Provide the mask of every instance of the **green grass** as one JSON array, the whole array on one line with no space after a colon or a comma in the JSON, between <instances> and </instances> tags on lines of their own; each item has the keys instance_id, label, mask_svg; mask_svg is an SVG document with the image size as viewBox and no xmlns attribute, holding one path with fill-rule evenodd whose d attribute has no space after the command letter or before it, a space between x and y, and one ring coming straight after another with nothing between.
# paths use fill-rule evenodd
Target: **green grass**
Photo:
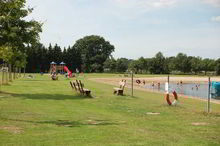
<instances>
[{"instance_id":1,"label":"green grass","mask_svg":"<svg viewBox=\"0 0 220 146\"><path fill-rule=\"evenodd\" d=\"M39 145L74 145L78 146L87 145L123 145L179 145L220 145L220 105L216 104L211 104L212 114L205 114L206 103L195 99L188 99L180 97L180 106L168 106L164 100L164 95L157 93L152 93L140 91L135 91L135 97L130 96L130 89L125 89L125 96L119 96L113 95L113 86L105 84L97 83L87 79L91 77L115 77L119 75L111 74L85 74L85 78L81 78L87 88L91 89L93 98L88 98L80 95L71 89L69 82L70 80L60 77L58 81L53 81L46 75L43 76L37 75L35 79L29 79L25 78L14 81L10 85L2 86L0 96L0 145L32 146ZM191 124L196 122L205 123L207 124L195 126ZM156 112L160 115L148 115L147 112Z\"/></svg>"}]
</instances>

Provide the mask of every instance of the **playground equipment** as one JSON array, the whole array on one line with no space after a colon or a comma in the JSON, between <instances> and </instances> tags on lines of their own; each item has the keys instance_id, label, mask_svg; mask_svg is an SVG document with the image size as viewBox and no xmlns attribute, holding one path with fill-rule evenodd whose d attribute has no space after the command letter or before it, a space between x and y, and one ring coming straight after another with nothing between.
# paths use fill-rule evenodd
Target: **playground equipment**
<instances>
[{"instance_id":1,"label":"playground equipment","mask_svg":"<svg viewBox=\"0 0 220 146\"><path fill-rule=\"evenodd\" d=\"M65 69L63 70L67 72L69 77L72 77L72 73L66 66L62 67Z\"/></svg>"},{"instance_id":2,"label":"playground equipment","mask_svg":"<svg viewBox=\"0 0 220 146\"><path fill-rule=\"evenodd\" d=\"M64 67L65 63L63 62L61 62L60 65L60 67L59 67L61 71L61 72L59 73L64 74Z\"/></svg>"},{"instance_id":3,"label":"playground equipment","mask_svg":"<svg viewBox=\"0 0 220 146\"><path fill-rule=\"evenodd\" d=\"M58 80L58 74L57 76L56 72L53 72L51 76L52 80Z\"/></svg>"},{"instance_id":4,"label":"playground equipment","mask_svg":"<svg viewBox=\"0 0 220 146\"><path fill-rule=\"evenodd\" d=\"M57 72L56 63L55 62L51 62L50 65L50 74L54 73L52 72Z\"/></svg>"},{"instance_id":5,"label":"playground equipment","mask_svg":"<svg viewBox=\"0 0 220 146\"><path fill-rule=\"evenodd\" d=\"M59 71L60 74L64 74L64 72L67 72L68 73L68 77L73 77L72 72L68 69L67 65L66 67L64 62L61 62L58 66L55 62L51 62L50 65L50 73L52 76L58 73Z\"/></svg>"},{"instance_id":6,"label":"playground equipment","mask_svg":"<svg viewBox=\"0 0 220 146\"><path fill-rule=\"evenodd\" d=\"M61 62L58 66L57 63L53 62L51 62L50 65L50 74L54 73L52 72L57 72L55 73L60 72L61 74L64 73L64 67L65 63L63 62Z\"/></svg>"}]
</instances>

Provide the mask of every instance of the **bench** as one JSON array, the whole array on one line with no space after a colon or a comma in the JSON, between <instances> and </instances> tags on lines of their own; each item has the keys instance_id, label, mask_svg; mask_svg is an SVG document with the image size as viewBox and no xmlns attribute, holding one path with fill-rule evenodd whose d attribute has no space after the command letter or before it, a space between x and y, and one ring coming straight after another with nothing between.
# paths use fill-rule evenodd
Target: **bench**
<instances>
[{"instance_id":1,"label":"bench","mask_svg":"<svg viewBox=\"0 0 220 146\"><path fill-rule=\"evenodd\" d=\"M125 84L126 86L126 80L123 80L119 82L119 88L117 87L112 88L114 89L114 92L112 93L119 95L123 95Z\"/></svg>"},{"instance_id":2,"label":"bench","mask_svg":"<svg viewBox=\"0 0 220 146\"><path fill-rule=\"evenodd\" d=\"M73 90L74 88L76 92L77 90L78 92L78 87L77 87L75 82L71 82L70 80L70 84Z\"/></svg>"},{"instance_id":3,"label":"bench","mask_svg":"<svg viewBox=\"0 0 220 146\"><path fill-rule=\"evenodd\" d=\"M70 84L73 90L74 88L76 92L77 91L81 93L83 95L90 96L91 94L91 90L84 88L84 84L80 81L82 80L76 80L76 82L71 82L70 80Z\"/></svg>"}]
</instances>

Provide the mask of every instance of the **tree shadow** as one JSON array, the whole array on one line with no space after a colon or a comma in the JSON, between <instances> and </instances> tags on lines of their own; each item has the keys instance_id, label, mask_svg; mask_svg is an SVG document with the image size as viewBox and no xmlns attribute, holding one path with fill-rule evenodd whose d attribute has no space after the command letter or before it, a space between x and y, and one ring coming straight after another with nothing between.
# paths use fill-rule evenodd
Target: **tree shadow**
<instances>
[{"instance_id":1,"label":"tree shadow","mask_svg":"<svg viewBox=\"0 0 220 146\"><path fill-rule=\"evenodd\" d=\"M3 119L6 120L18 122L24 122L38 124L50 124L59 126L68 127L74 127L91 126L101 126L116 125L123 124L119 122L114 122L107 120L87 120L83 121L77 120L79 121L62 120L46 121L33 121L29 120L13 119Z\"/></svg>"},{"instance_id":2,"label":"tree shadow","mask_svg":"<svg viewBox=\"0 0 220 146\"><path fill-rule=\"evenodd\" d=\"M89 96L85 96L77 93L72 95L58 94L45 94L41 93L29 94L20 94L14 93L4 92L0 92L1 93L4 95L7 95L18 98L30 99L43 100L69 100L84 99L93 99Z\"/></svg>"},{"instance_id":3,"label":"tree shadow","mask_svg":"<svg viewBox=\"0 0 220 146\"><path fill-rule=\"evenodd\" d=\"M32 79L28 80L20 80L23 82L44 82L44 81L48 82L48 80L35 80Z\"/></svg>"}]
</instances>

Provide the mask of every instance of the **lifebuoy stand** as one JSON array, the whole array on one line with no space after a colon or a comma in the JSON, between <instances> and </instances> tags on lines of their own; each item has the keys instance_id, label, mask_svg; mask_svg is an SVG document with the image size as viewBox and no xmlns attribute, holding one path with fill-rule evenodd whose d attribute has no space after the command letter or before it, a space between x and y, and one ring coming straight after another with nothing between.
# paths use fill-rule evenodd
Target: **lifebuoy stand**
<instances>
[{"instance_id":1,"label":"lifebuoy stand","mask_svg":"<svg viewBox=\"0 0 220 146\"><path fill-rule=\"evenodd\" d=\"M178 100L178 96L176 92L177 91L173 91L172 93L174 97L174 101L172 102L169 97L169 84L167 81L165 84L165 89L166 95L165 93L165 98L169 106L170 105L175 105L176 104Z\"/></svg>"},{"instance_id":2,"label":"lifebuoy stand","mask_svg":"<svg viewBox=\"0 0 220 146\"><path fill-rule=\"evenodd\" d=\"M169 105L173 105L176 104L177 100L178 102L178 97L176 91L173 91L172 93L174 97L174 101L172 102L169 97L169 93L166 93L166 97L165 95L166 100Z\"/></svg>"}]
</instances>

